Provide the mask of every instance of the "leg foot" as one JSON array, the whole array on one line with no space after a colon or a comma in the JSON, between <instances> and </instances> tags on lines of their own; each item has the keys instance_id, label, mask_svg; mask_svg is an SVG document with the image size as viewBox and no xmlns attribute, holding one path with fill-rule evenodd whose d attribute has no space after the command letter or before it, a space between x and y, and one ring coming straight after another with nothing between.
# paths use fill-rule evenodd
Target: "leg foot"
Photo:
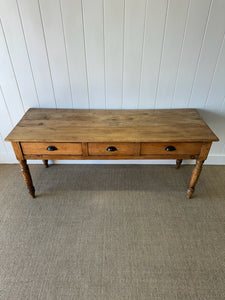
<instances>
[{"instance_id":1,"label":"leg foot","mask_svg":"<svg viewBox=\"0 0 225 300\"><path fill-rule=\"evenodd\" d=\"M204 161L205 160L198 160L197 159L196 164L192 172L192 174L189 186L187 190L187 198L190 199L195 189L195 186L197 182L201 172Z\"/></svg>"},{"instance_id":2,"label":"leg foot","mask_svg":"<svg viewBox=\"0 0 225 300\"><path fill-rule=\"evenodd\" d=\"M35 191L32 180L28 165L27 164L26 160L22 160L21 162L20 160L21 171L25 182L27 186L29 192L32 197L35 198Z\"/></svg>"},{"instance_id":3,"label":"leg foot","mask_svg":"<svg viewBox=\"0 0 225 300\"><path fill-rule=\"evenodd\" d=\"M187 197L189 200L194 192L194 188L188 188L187 191Z\"/></svg>"},{"instance_id":4,"label":"leg foot","mask_svg":"<svg viewBox=\"0 0 225 300\"><path fill-rule=\"evenodd\" d=\"M45 165L45 168L48 168L49 167L48 162L48 160L42 160L44 165Z\"/></svg>"},{"instance_id":5,"label":"leg foot","mask_svg":"<svg viewBox=\"0 0 225 300\"><path fill-rule=\"evenodd\" d=\"M182 162L182 159L177 159L176 162L176 169L179 169Z\"/></svg>"}]
</instances>

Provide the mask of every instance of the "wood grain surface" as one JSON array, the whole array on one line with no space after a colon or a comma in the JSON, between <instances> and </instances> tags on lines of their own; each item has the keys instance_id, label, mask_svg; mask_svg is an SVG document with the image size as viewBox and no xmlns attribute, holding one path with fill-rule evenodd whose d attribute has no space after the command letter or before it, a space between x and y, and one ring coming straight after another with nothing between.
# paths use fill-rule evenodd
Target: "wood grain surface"
<instances>
[{"instance_id":1,"label":"wood grain surface","mask_svg":"<svg viewBox=\"0 0 225 300\"><path fill-rule=\"evenodd\" d=\"M202 143L187 143L189 142L183 143L178 143L174 142L176 143L142 143L141 146L141 155L154 154L165 154L169 155L180 154L199 154L201 149ZM175 147L175 150L173 151L168 151L165 149L169 146L171 146Z\"/></svg>"},{"instance_id":2,"label":"wood grain surface","mask_svg":"<svg viewBox=\"0 0 225 300\"><path fill-rule=\"evenodd\" d=\"M81 143L61 143L57 142L51 143L25 142L21 143L22 150L25 155L28 154L38 154L57 155L64 155L68 154L73 155L82 155L82 147ZM52 146L56 147L56 151L50 151L46 149L50 146Z\"/></svg>"},{"instance_id":3,"label":"wood grain surface","mask_svg":"<svg viewBox=\"0 0 225 300\"><path fill-rule=\"evenodd\" d=\"M116 142L204 142L218 141L217 137L202 119L196 109L167 109L145 110L85 110L63 109L43 109L33 108L28 110L21 120L7 137L5 141L36 142L34 141L43 142Z\"/></svg>"},{"instance_id":4,"label":"wood grain surface","mask_svg":"<svg viewBox=\"0 0 225 300\"><path fill-rule=\"evenodd\" d=\"M122 155L134 155L136 151L136 143L113 143L107 142L109 143L88 143L88 154L92 156L93 155L111 155L119 156ZM114 147L115 149L115 151L108 151L108 147L109 149L110 147Z\"/></svg>"}]
</instances>

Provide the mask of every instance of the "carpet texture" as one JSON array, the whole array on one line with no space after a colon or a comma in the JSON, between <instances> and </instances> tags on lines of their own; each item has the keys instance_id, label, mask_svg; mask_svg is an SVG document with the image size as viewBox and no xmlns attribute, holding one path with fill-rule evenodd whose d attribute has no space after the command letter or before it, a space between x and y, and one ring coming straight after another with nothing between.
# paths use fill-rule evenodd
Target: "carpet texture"
<instances>
[{"instance_id":1,"label":"carpet texture","mask_svg":"<svg viewBox=\"0 0 225 300\"><path fill-rule=\"evenodd\" d=\"M207 300L225 299L224 232L225 218L225 166L204 166L193 199L186 200L186 190L191 174L192 166L183 166L177 171L174 166L152 165L53 165L46 169L41 165L30 165L37 196L35 200L27 193L18 165L0 165L0 299L19 300L33 299L118 300L190 300L194 299Z\"/></svg>"}]
</instances>

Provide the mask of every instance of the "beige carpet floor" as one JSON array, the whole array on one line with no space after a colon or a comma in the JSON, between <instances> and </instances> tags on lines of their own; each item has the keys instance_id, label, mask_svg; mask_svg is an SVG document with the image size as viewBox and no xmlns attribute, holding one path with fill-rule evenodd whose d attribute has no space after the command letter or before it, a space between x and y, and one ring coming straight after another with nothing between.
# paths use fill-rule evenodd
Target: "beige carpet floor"
<instances>
[{"instance_id":1,"label":"beige carpet floor","mask_svg":"<svg viewBox=\"0 0 225 300\"><path fill-rule=\"evenodd\" d=\"M120 165L54 165L47 169L40 165L31 165L31 171L37 195L37 199L32 199L27 192L18 165L0 165L0 299L19 300L33 299L118 300L190 300L194 299L207 300L225 299L225 250L224 228L225 222L225 166L204 166L193 200L186 200L186 189L191 173L192 166L183 166L177 171L174 166Z\"/></svg>"}]
</instances>

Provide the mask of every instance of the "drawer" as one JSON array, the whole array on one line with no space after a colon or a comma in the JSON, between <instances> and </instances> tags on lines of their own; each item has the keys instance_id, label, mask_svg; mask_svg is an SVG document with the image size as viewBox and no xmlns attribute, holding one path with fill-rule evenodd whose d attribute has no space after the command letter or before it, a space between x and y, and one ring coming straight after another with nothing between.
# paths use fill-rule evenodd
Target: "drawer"
<instances>
[{"instance_id":1,"label":"drawer","mask_svg":"<svg viewBox=\"0 0 225 300\"><path fill-rule=\"evenodd\" d=\"M202 143L196 143L198 142L194 143L142 143L141 146L141 155L158 154L172 155L177 154L190 154L194 155L199 154L201 149Z\"/></svg>"},{"instance_id":2,"label":"drawer","mask_svg":"<svg viewBox=\"0 0 225 300\"><path fill-rule=\"evenodd\" d=\"M82 147L81 143L65 143L55 142L57 143L51 142L45 142L41 143L37 142L22 142L21 144L22 150L25 155L28 154L57 155L82 155Z\"/></svg>"},{"instance_id":3,"label":"drawer","mask_svg":"<svg viewBox=\"0 0 225 300\"><path fill-rule=\"evenodd\" d=\"M133 155L135 154L136 144L134 143L88 143L88 155L93 156L110 156L129 155Z\"/></svg>"}]
</instances>

